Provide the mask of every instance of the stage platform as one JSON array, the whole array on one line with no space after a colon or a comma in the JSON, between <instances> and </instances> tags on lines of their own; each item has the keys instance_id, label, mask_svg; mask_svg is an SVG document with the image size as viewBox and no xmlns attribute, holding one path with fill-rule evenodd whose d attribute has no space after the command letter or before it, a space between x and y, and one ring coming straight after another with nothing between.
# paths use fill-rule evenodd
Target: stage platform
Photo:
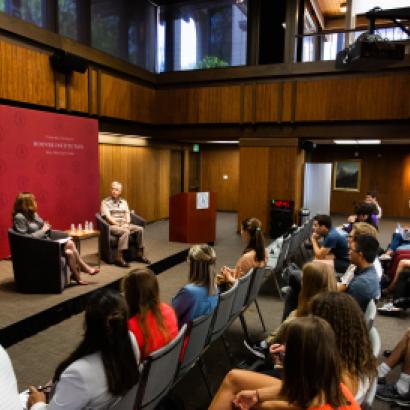
<instances>
[{"instance_id":1,"label":"stage platform","mask_svg":"<svg viewBox=\"0 0 410 410\"><path fill-rule=\"evenodd\" d=\"M16 292L15 288L11 261L5 260L0 261L0 344L7 347L69 317L83 310L87 297L96 290L105 287L118 288L121 280L127 272L133 269L147 266L157 274L169 269L185 260L189 248L189 244L168 241L168 219L148 224L145 231L145 240L146 256L152 261L151 266L135 262L131 263L131 268L122 268L101 262L101 272L93 277L82 273L82 278L90 283L86 286L70 285L60 294L24 294ZM81 243L81 253L85 260L91 264L96 261L95 253L98 247L97 239L93 238Z\"/></svg>"}]
</instances>

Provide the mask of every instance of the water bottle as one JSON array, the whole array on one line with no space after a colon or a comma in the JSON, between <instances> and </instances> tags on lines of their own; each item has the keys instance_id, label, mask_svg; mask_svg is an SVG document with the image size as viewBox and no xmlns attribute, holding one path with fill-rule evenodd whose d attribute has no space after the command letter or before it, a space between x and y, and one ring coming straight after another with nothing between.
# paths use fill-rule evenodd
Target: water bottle
<instances>
[{"instance_id":1,"label":"water bottle","mask_svg":"<svg viewBox=\"0 0 410 410\"><path fill-rule=\"evenodd\" d=\"M401 233L401 224L399 223L397 223L396 233Z\"/></svg>"},{"instance_id":2,"label":"water bottle","mask_svg":"<svg viewBox=\"0 0 410 410\"><path fill-rule=\"evenodd\" d=\"M94 231L93 224L90 220L89 225L89 229L92 233Z\"/></svg>"},{"instance_id":3,"label":"water bottle","mask_svg":"<svg viewBox=\"0 0 410 410\"><path fill-rule=\"evenodd\" d=\"M89 225L88 221L85 221L85 228L84 228L87 233L89 230Z\"/></svg>"},{"instance_id":4,"label":"water bottle","mask_svg":"<svg viewBox=\"0 0 410 410\"><path fill-rule=\"evenodd\" d=\"M71 233L75 233L75 224L71 224L71 230L70 228Z\"/></svg>"},{"instance_id":5,"label":"water bottle","mask_svg":"<svg viewBox=\"0 0 410 410\"><path fill-rule=\"evenodd\" d=\"M82 224L78 224L78 233L82 233L83 228L82 230Z\"/></svg>"}]
</instances>

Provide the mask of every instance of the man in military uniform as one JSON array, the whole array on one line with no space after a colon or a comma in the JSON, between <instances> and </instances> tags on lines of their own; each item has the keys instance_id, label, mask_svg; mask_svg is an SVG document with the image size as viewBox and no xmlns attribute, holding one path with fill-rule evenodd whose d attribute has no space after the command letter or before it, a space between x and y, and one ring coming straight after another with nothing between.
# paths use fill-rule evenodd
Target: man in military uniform
<instances>
[{"instance_id":1,"label":"man in military uniform","mask_svg":"<svg viewBox=\"0 0 410 410\"><path fill-rule=\"evenodd\" d=\"M144 255L143 233L144 229L143 227L131 224L130 212L126 199L121 198L122 184L114 180L111 185L111 196L104 199L101 204L101 214L110 225L110 233L119 237L118 242L118 253L114 263L121 267L129 267L129 264L124 260L123 253L129 246L129 236L134 233L137 233L137 241L136 245L137 249L137 260L144 263L151 263Z\"/></svg>"}]
</instances>

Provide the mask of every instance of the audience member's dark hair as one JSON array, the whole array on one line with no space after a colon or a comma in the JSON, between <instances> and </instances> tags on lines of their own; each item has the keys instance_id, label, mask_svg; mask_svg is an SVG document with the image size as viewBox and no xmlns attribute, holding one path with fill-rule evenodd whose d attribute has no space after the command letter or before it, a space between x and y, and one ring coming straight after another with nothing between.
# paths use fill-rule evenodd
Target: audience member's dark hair
<instances>
[{"instance_id":1,"label":"audience member's dark hair","mask_svg":"<svg viewBox=\"0 0 410 410\"><path fill-rule=\"evenodd\" d=\"M128 321L127 308L124 300L119 293L107 289L94 292L89 298L85 312L85 334L83 339L73 353L57 367L53 381L58 381L63 371L71 364L75 361L93 353L100 352L105 372L110 393L114 396L120 396L124 394L139 381L139 373L137 359L135 356L128 330Z\"/></svg>"},{"instance_id":2,"label":"audience member's dark hair","mask_svg":"<svg viewBox=\"0 0 410 410\"><path fill-rule=\"evenodd\" d=\"M365 203L367 202L362 202L355 206L354 213L357 215L366 215L369 217L373 214L377 213L377 209L375 205L376 204ZM367 220L364 222L368 222Z\"/></svg>"},{"instance_id":3,"label":"audience member's dark hair","mask_svg":"<svg viewBox=\"0 0 410 410\"><path fill-rule=\"evenodd\" d=\"M324 226L328 229L331 229L332 225L331 217L328 215L321 214L317 214L313 219L317 222L319 226Z\"/></svg>"},{"instance_id":4,"label":"audience member's dark hair","mask_svg":"<svg viewBox=\"0 0 410 410\"><path fill-rule=\"evenodd\" d=\"M375 237L368 235L359 235L353 239L356 246L356 252L361 252L365 260L369 263L373 263L378 253L379 246L379 242Z\"/></svg>"},{"instance_id":5,"label":"audience member's dark hair","mask_svg":"<svg viewBox=\"0 0 410 410\"><path fill-rule=\"evenodd\" d=\"M261 222L256 218L249 218L242 221L241 226L243 231L247 232L249 236L249 240L247 245L243 252L244 253L254 250L256 254L255 259L260 262L265 260L265 248L263 235Z\"/></svg>"},{"instance_id":6,"label":"audience member's dark hair","mask_svg":"<svg viewBox=\"0 0 410 410\"><path fill-rule=\"evenodd\" d=\"M159 288L158 281L155 274L150 269L137 269L132 271L123 279L122 288L128 305L130 316L139 315L138 322L144 337L145 342L149 340L149 330L146 323L146 317L150 311L154 317L159 329L164 336L165 340L169 341L171 337L164 323L164 319L160 309ZM149 345L143 347L143 355L145 355Z\"/></svg>"},{"instance_id":7,"label":"audience member's dark hair","mask_svg":"<svg viewBox=\"0 0 410 410\"><path fill-rule=\"evenodd\" d=\"M357 377L363 381L366 377L372 379L376 374L376 360L373 354L368 331L363 315L362 311L356 300L346 293L340 292L328 292L321 293L314 297L311 303L311 313L324 319L330 324L335 333L336 340L341 358L342 369L347 370L350 375Z\"/></svg>"},{"instance_id":8,"label":"audience member's dark hair","mask_svg":"<svg viewBox=\"0 0 410 410\"><path fill-rule=\"evenodd\" d=\"M308 408L312 406L312 400L319 396L334 409L347 403L340 389L341 375L340 358L335 339L335 335L329 324L324 320L314 316L297 318L290 322L285 335L286 353L284 359L283 382L280 394L292 405L302 408Z\"/></svg>"},{"instance_id":9,"label":"audience member's dark hair","mask_svg":"<svg viewBox=\"0 0 410 410\"><path fill-rule=\"evenodd\" d=\"M366 196L371 196L373 198L377 198L377 192L375 191L367 191L366 194Z\"/></svg>"}]
</instances>

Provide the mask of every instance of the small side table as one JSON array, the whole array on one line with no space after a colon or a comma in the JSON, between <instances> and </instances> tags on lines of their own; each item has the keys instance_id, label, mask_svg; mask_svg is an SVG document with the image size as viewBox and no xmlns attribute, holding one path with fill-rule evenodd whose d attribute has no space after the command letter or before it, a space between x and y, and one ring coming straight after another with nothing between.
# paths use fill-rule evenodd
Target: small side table
<instances>
[{"instance_id":1,"label":"small side table","mask_svg":"<svg viewBox=\"0 0 410 410\"><path fill-rule=\"evenodd\" d=\"M67 234L72 238L75 244L79 254L81 255L81 241L93 238L99 238L100 234L100 231L96 230L91 231L73 232L70 230L66 230ZM97 247L97 252L96 252L98 263L98 267L100 267L101 263L100 253L99 251L99 247Z\"/></svg>"}]
</instances>

